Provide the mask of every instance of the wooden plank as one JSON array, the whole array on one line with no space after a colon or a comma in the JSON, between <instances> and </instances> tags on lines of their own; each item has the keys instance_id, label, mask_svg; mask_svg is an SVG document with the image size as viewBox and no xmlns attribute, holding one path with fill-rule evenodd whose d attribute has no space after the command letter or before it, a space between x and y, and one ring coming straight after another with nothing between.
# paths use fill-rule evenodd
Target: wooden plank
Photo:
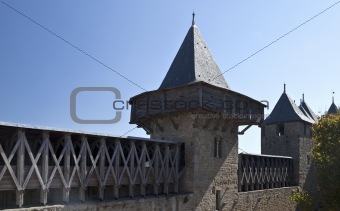
<instances>
[{"instance_id":1,"label":"wooden plank","mask_svg":"<svg viewBox=\"0 0 340 211\"><path fill-rule=\"evenodd\" d=\"M108 185L114 185L114 194L115 198L119 198L121 184L129 187L129 194L132 198L137 194L136 189L136 185L140 186L140 194L145 197L146 191L146 185L150 184L154 185L154 194L159 194L159 190L160 184L165 184L162 192L168 193L170 188L169 184L178 182L180 177L178 156L179 158L179 149L173 150L176 143L161 144L154 140L151 142L156 144L154 153L152 147L147 140L124 139L125 143L121 143L119 138L114 139L116 146L108 149L104 138L99 137L98 141L90 143L84 135L78 145L76 141L71 140L71 135L67 132L57 132L53 133L53 137L64 137L59 140L55 139L51 142L47 131L41 130L33 131L30 129L26 133L21 129L17 134L17 138L16 142L11 142L9 149L4 150L4 145L0 146L0 154L6 165L0 167L0 179L5 178L0 182L11 180L10 189L16 187L18 199L18 203L21 207L24 202L23 198L25 189L35 189L40 191L40 203L47 204L48 188L57 188L63 191L63 201L68 202L69 200L71 187L79 188L81 189L79 194L82 201L85 201L86 189L88 185L99 188L99 198L103 201L105 187ZM32 138L40 133L43 137L38 139ZM128 140L129 149L125 149ZM178 189L178 184L174 186L174 190ZM13 158L17 158L17 162L13 162ZM20 176L24 176L24 180L20 180ZM94 154L98 148L98 154ZM80 146L80 153L77 152ZM78 181L76 173L80 179ZM72 137L80 137L77 135ZM20 163L20 159L24 160Z\"/></svg>"},{"instance_id":2,"label":"wooden plank","mask_svg":"<svg viewBox=\"0 0 340 211\"><path fill-rule=\"evenodd\" d=\"M158 195L159 179L159 158L160 153L159 150L160 152L159 144L156 143L155 146L155 150L154 154L155 152L154 161L154 178L153 193L154 195Z\"/></svg>"},{"instance_id":3,"label":"wooden plank","mask_svg":"<svg viewBox=\"0 0 340 211\"><path fill-rule=\"evenodd\" d=\"M36 157L34 157L33 153L26 138L27 137L24 137L23 140L28 154L32 164L30 169L27 175L23 185L23 189L25 189L28 183L31 176L32 176L33 170L35 170L36 174L42 189L45 189L45 183L44 183L40 173L40 171L37 165L37 163L45 147L45 143L44 141L37 153Z\"/></svg>"},{"instance_id":4,"label":"wooden plank","mask_svg":"<svg viewBox=\"0 0 340 211\"><path fill-rule=\"evenodd\" d=\"M169 183L168 181L170 176L169 173L169 166L170 154L169 145L167 144L165 144L165 154L164 163L162 165L164 169L164 182L163 186L164 185L163 191L167 196L169 192L168 187Z\"/></svg>"},{"instance_id":5,"label":"wooden plank","mask_svg":"<svg viewBox=\"0 0 340 211\"><path fill-rule=\"evenodd\" d=\"M148 181L148 178L151 177L150 175L152 172L152 178L155 178L154 166L154 162L156 154L155 152L152 157L152 159L149 154L148 149L146 149L146 159L148 160L148 164L149 166L147 172L146 170L145 178L145 182ZM150 146L151 148L153 147L151 146Z\"/></svg>"},{"instance_id":6,"label":"wooden plank","mask_svg":"<svg viewBox=\"0 0 340 211\"><path fill-rule=\"evenodd\" d=\"M176 147L175 160L175 164L174 169L175 167L174 178L175 176L174 185L174 191L177 195L179 191L178 192L179 178L179 165L180 149L180 145L177 144Z\"/></svg>"},{"instance_id":7,"label":"wooden plank","mask_svg":"<svg viewBox=\"0 0 340 211\"><path fill-rule=\"evenodd\" d=\"M85 147L85 148L82 152L81 161L80 169L81 173L81 181L82 185L79 189L79 199L83 202L85 202L85 192L86 186L85 187L86 182L87 168L86 160L87 158L87 152L86 148L87 142L87 139L84 135L83 137L82 135L81 140L82 147Z\"/></svg>"},{"instance_id":8,"label":"wooden plank","mask_svg":"<svg viewBox=\"0 0 340 211\"><path fill-rule=\"evenodd\" d=\"M50 152L55 165L50 175L50 178L47 185L47 187L48 189L52 181L57 170L58 170L60 178L61 179L64 186L65 187L67 187L67 184L64 177L63 172L61 169L60 164L61 161L65 153L66 149L65 145L58 159L57 160L56 155L54 151L50 141L49 140L48 147L49 145L49 150Z\"/></svg>"},{"instance_id":9,"label":"wooden plank","mask_svg":"<svg viewBox=\"0 0 340 211\"><path fill-rule=\"evenodd\" d=\"M71 142L72 142L70 134L66 134L64 137L65 147L64 161L63 172L67 186L63 188L63 200L66 204L67 203L69 202L70 192L71 183L70 178L71 169L70 165L71 151Z\"/></svg>"},{"instance_id":10,"label":"wooden plank","mask_svg":"<svg viewBox=\"0 0 340 211\"><path fill-rule=\"evenodd\" d=\"M16 186L17 190L20 190L21 188L17 177L16 176L16 175L13 170L11 165L10 164L11 159L15 154L16 150L11 152L11 156L10 154L9 159L7 159L6 155L0 143L0 153L5 163L5 167L4 165L3 169L7 168L9 172ZM20 141L17 141L17 146L21 145L20 144ZM5 170L3 174L2 176L3 178L3 176L5 172Z\"/></svg>"},{"instance_id":11,"label":"wooden plank","mask_svg":"<svg viewBox=\"0 0 340 211\"><path fill-rule=\"evenodd\" d=\"M130 183L132 183L132 179L128 166L128 162L130 159L132 152L131 148L130 147L129 153L126 159L122 148L120 144L119 146L119 149L122 160L124 164L122 171L120 172L119 181L118 179L118 184L120 184L123 178L124 174L124 172L126 172L128 176L128 178L130 181Z\"/></svg>"},{"instance_id":12,"label":"wooden plank","mask_svg":"<svg viewBox=\"0 0 340 211\"><path fill-rule=\"evenodd\" d=\"M18 140L20 143L17 154L17 176L19 184L20 189L17 190L16 195L16 204L20 207L22 207L24 202L24 194L23 190L24 178L24 160L25 152L24 137L24 133L22 130L18 130Z\"/></svg>"},{"instance_id":13,"label":"wooden plank","mask_svg":"<svg viewBox=\"0 0 340 211\"><path fill-rule=\"evenodd\" d=\"M10 163L14 156L20 144L19 140L18 142L18 134L17 132L11 137L11 141L12 141L14 145L15 142L15 145L10 154L8 158L8 160L6 154L3 150L3 159L7 161L10 165ZM6 164L1 171L0 174L0 182L5 173L8 167ZM16 180L17 180L16 176L14 177L12 178ZM13 170L13 175L15 175L13 169L12 172ZM14 136L15 138L16 136L17 140L15 140ZM9 145L8 147L7 145L8 149L6 150L9 150ZM1 147L1 143L0 145Z\"/></svg>"},{"instance_id":14,"label":"wooden plank","mask_svg":"<svg viewBox=\"0 0 340 211\"><path fill-rule=\"evenodd\" d=\"M102 181L101 181L98 169L96 165L100 157L101 153L100 151L97 154L95 160L93 157L92 153L93 149L91 149L88 142L86 142L87 153L89 160L90 158L91 163L91 167L89 171L87 172L86 179L86 185L84 186L88 186L90 180L92 175L93 171L95 171L98 182L102 185ZM100 150L102 149L98 149Z\"/></svg>"},{"instance_id":15,"label":"wooden plank","mask_svg":"<svg viewBox=\"0 0 340 211\"><path fill-rule=\"evenodd\" d=\"M100 154L99 167L100 182L99 191L99 196L100 200L104 200L105 181L105 156L106 142L104 138L101 138L100 141L100 152L97 152Z\"/></svg>"},{"instance_id":16,"label":"wooden plank","mask_svg":"<svg viewBox=\"0 0 340 211\"><path fill-rule=\"evenodd\" d=\"M48 150L49 134L47 132L43 132L42 137L43 143L44 149L43 147L42 158L41 167L42 171L41 174L42 180L44 184L44 188L41 189L40 196L40 202L44 204L45 205L47 204L48 194L48 190L46 187L48 180L48 173L49 169L48 158L49 151Z\"/></svg>"},{"instance_id":17,"label":"wooden plank","mask_svg":"<svg viewBox=\"0 0 340 211\"><path fill-rule=\"evenodd\" d=\"M140 188L141 190L141 195L144 197L146 193L145 194L146 180L147 182L146 175L146 166L145 168L146 162L146 157L147 149L146 144L144 141L142 144L142 151L140 159L139 168L140 168L141 182Z\"/></svg>"},{"instance_id":18,"label":"wooden plank","mask_svg":"<svg viewBox=\"0 0 340 211\"><path fill-rule=\"evenodd\" d=\"M130 153L128 154L131 154L129 159L130 167L127 169L130 173L131 177L129 187L129 195L131 198L134 197L134 188L135 182L134 184L134 179L133 179L135 175L135 161L136 147L134 141L130 141Z\"/></svg>"},{"instance_id":19,"label":"wooden plank","mask_svg":"<svg viewBox=\"0 0 340 211\"><path fill-rule=\"evenodd\" d=\"M119 155L117 146L116 146L112 155L112 157L110 157L107 147L104 149L106 157L109 161L108 171L106 173L105 178L103 183L105 184L107 181L108 177L110 174L111 173L114 180L115 185L116 184L118 183L116 169L117 164L116 166L117 158L119 161L119 157L116 155ZM119 166L119 163L118 164Z\"/></svg>"},{"instance_id":20,"label":"wooden plank","mask_svg":"<svg viewBox=\"0 0 340 211\"><path fill-rule=\"evenodd\" d=\"M83 178L81 176L80 165L79 167L80 160L82 156L83 151L86 150L85 145L80 145L80 150L78 156L76 155L72 141L70 143L70 147L73 159L75 163L75 166L73 168L72 175L71 173L70 179L70 183L71 185L74 178L76 172L80 183L80 186L83 187L83 182L82 184ZM76 142L75 144L77 144Z\"/></svg>"},{"instance_id":21,"label":"wooden plank","mask_svg":"<svg viewBox=\"0 0 340 211\"><path fill-rule=\"evenodd\" d=\"M120 153L121 145L119 140L116 140L115 143L115 152L113 156L111 157L115 158L114 166L115 172L115 177L114 194L114 198L117 199L119 198L119 185L120 187L119 181L120 171L119 173L120 167L119 169L120 159Z\"/></svg>"}]
</instances>

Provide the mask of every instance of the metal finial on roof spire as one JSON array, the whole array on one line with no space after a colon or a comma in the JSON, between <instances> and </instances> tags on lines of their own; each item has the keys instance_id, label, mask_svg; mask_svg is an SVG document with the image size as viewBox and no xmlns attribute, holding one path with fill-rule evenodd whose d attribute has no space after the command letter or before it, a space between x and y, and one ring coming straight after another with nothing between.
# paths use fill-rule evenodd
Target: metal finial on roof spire
<instances>
[{"instance_id":1,"label":"metal finial on roof spire","mask_svg":"<svg viewBox=\"0 0 340 211\"><path fill-rule=\"evenodd\" d=\"M286 84L284 82L284 94L286 91Z\"/></svg>"},{"instance_id":2,"label":"metal finial on roof spire","mask_svg":"<svg viewBox=\"0 0 340 211\"><path fill-rule=\"evenodd\" d=\"M332 95L333 93L332 99L332 103L334 103L334 96L335 92L333 91Z\"/></svg>"},{"instance_id":3,"label":"metal finial on roof spire","mask_svg":"<svg viewBox=\"0 0 340 211\"><path fill-rule=\"evenodd\" d=\"M195 19L194 21L195 15L194 11L192 15L193 16L192 21L192 26L196 25L195 24Z\"/></svg>"},{"instance_id":4,"label":"metal finial on roof spire","mask_svg":"<svg viewBox=\"0 0 340 211\"><path fill-rule=\"evenodd\" d=\"M302 95L302 100L304 103L304 92Z\"/></svg>"}]
</instances>

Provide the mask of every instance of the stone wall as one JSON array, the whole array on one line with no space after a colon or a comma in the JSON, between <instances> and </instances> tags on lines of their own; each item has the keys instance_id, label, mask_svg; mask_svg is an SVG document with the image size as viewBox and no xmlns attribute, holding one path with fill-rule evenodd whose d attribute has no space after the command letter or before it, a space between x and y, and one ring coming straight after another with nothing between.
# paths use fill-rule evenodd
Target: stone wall
<instances>
[{"instance_id":1,"label":"stone wall","mask_svg":"<svg viewBox=\"0 0 340 211\"><path fill-rule=\"evenodd\" d=\"M215 210L216 206L216 191L219 190L236 193L238 190L238 177L237 173L238 163L238 143L237 126L230 120L224 120L210 113L203 113L195 114L189 112L185 113L180 113L175 116L169 117L159 118L153 124L151 138L181 141L185 143L185 172L180 181L179 192L188 192L193 193L193 197L189 203L192 210ZM162 125L163 130L159 130L158 125ZM218 147L215 146L218 141Z\"/></svg>"},{"instance_id":2,"label":"stone wall","mask_svg":"<svg viewBox=\"0 0 340 211\"><path fill-rule=\"evenodd\" d=\"M240 192L233 195L227 195L223 197L222 204L223 210L248 211L248 210L257 211L291 211L296 209L296 205L289 198L293 190L298 187L287 187L285 188L281 188L264 190L245 192Z\"/></svg>"},{"instance_id":3,"label":"stone wall","mask_svg":"<svg viewBox=\"0 0 340 211\"><path fill-rule=\"evenodd\" d=\"M283 156L289 156L293 158L294 162L295 180L297 185L304 187L307 177L310 177L311 161L310 152L314 143L314 142L311 138L311 125L301 122L288 122L283 124L284 126L284 135L277 135L277 124L265 125L263 130L262 130L261 151L262 154L278 155ZM311 185L313 184L309 183Z\"/></svg>"},{"instance_id":4,"label":"stone wall","mask_svg":"<svg viewBox=\"0 0 340 211\"><path fill-rule=\"evenodd\" d=\"M106 210L129 211L171 211L192 210L188 206L190 199L191 201L192 195L190 194L183 194L185 195L167 196L152 197L129 199L122 199L118 200L108 201L101 202L97 201L82 203L72 203L65 205L52 205L23 208L8 209L6 210L33 211L70 211L99 211Z\"/></svg>"},{"instance_id":5,"label":"stone wall","mask_svg":"<svg viewBox=\"0 0 340 211\"><path fill-rule=\"evenodd\" d=\"M277 133L277 124L265 125L262 131L261 150L262 154L280 155L285 156L289 156L293 158L295 183L300 187L304 189L309 191L312 196L317 198L319 194L317 188L316 171L315 167L312 162L311 154L310 153L312 148L315 143L312 138L311 124L300 122L287 122L283 123L284 127L284 135L279 136ZM317 203L314 207L318 207Z\"/></svg>"},{"instance_id":6,"label":"stone wall","mask_svg":"<svg viewBox=\"0 0 340 211\"><path fill-rule=\"evenodd\" d=\"M130 199L101 202L94 202L78 203L63 205L53 205L16 209L18 208L12 210L27 211L47 211L59 211L63 210L68 211L99 211L104 210L135 211L187 211L200 210L204 211L211 210L215 210L215 201L216 195L212 193L211 198L212 200L207 201L197 208L193 207L191 202L196 197L192 194L183 194L185 195L151 197L135 199ZM292 190L297 187L289 187L287 188L282 188L266 190L246 192L241 192L229 193L228 190L222 190L220 208L224 211L246 211L250 210L255 211L270 211L274 210L281 211L291 211L296 209L296 205L291 201L289 200Z\"/></svg>"}]
</instances>

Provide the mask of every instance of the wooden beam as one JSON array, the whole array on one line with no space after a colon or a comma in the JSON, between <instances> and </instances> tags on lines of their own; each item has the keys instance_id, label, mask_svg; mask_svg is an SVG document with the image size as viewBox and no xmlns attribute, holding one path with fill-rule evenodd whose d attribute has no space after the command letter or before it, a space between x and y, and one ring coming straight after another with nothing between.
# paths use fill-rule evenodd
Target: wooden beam
<instances>
[{"instance_id":1,"label":"wooden beam","mask_svg":"<svg viewBox=\"0 0 340 211\"><path fill-rule=\"evenodd\" d=\"M21 189L20 186L18 179L10 163L14 156L20 145L20 142L18 137L16 134L17 140L16 140L12 142L16 142L16 143L10 154L11 155L7 158L6 154L0 143L0 152L3 159L5 163L5 165L2 170L0 174L0 181L8 168L8 170L16 186L17 191L18 190ZM17 132L16 133L17 135Z\"/></svg>"},{"instance_id":2,"label":"wooden beam","mask_svg":"<svg viewBox=\"0 0 340 211\"><path fill-rule=\"evenodd\" d=\"M57 160L56 155L51 143L50 141L48 144L50 153L54 162L54 166L55 165L51 173L47 184L47 188L49 188L52 182L56 172L58 169L59 175L60 177L65 188L66 186L67 188L67 184L64 177L63 172L60 166L60 163L64 155L66 150L65 145L63 148L62 152L60 154L58 159Z\"/></svg>"},{"instance_id":3,"label":"wooden beam","mask_svg":"<svg viewBox=\"0 0 340 211\"><path fill-rule=\"evenodd\" d=\"M97 153L100 153L99 168L100 179L99 194L99 198L100 200L104 200L105 182L105 159L106 161L105 152L106 146L106 142L104 138L101 138L100 141L100 151Z\"/></svg>"},{"instance_id":4,"label":"wooden beam","mask_svg":"<svg viewBox=\"0 0 340 211\"><path fill-rule=\"evenodd\" d=\"M174 160L175 158L175 166L174 183L174 191L177 195L179 191L179 189L178 191L179 179L178 175L179 173L179 159L181 155L180 154L180 146L178 143L176 146L176 154Z\"/></svg>"},{"instance_id":5,"label":"wooden beam","mask_svg":"<svg viewBox=\"0 0 340 211\"><path fill-rule=\"evenodd\" d=\"M154 179L153 190L153 194L158 196L159 179L159 158L160 150L159 145L157 142L155 145L155 149L154 154L155 152L154 160L153 165L154 163L153 169L154 167Z\"/></svg>"},{"instance_id":6,"label":"wooden beam","mask_svg":"<svg viewBox=\"0 0 340 211\"><path fill-rule=\"evenodd\" d=\"M42 204L48 204L48 191L50 187L57 188L63 192L62 198L67 204L70 200L71 186L77 184L74 188L79 188L79 197L81 201L86 201L86 189L88 185L92 185L92 179L98 179L99 199L104 200L105 187L114 181L114 196L118 199L121 185L129 185L129 189L128 196L133 197L138 194L145 197L147 185L151 183L154 189L153 194L158 195L160 184L162 188L161 192L169 193L170 184L174 184L174 191L178 193L178 183L180 176L179 167L180 145L177 146L177 142L170 142L133 138L129 139L123 138L115 138L109 137L106 141L104 137L98 136L97 140L92 139L95 135L92 136L89 142L86 134L80 135L73 135L68 131L56 131L52 133L54 139L50 140L49 131L37 129L28 129L25 133L25 129L19 129L16 133L16 140L9 143L3 138L8 147L4 149L3 141L0 145L0 157L5 163L0 172L0 180L10 175L14 183L17 197L16 203L20 207L24 205L24 192L26 188L33 188L40 192L39 199ZM39 180L40 186L33 187L31 182L38 182L35 180ZM135 191L138 185L140 188L140 193ZM77 140L71 140L75 137L81 137ZM107 146L108 140L113 144ZM36 134L41 134L38 139ZM93 154L98 151L95 157ZM79 178L79 185L77 179Z\"/></svg>"},{"instance_id":7,"label":"wooden beam","mask_svg":"<svg viewBox=\"0 0 340 211\"><path fill-rule=\"evenodd\" d=\"M48 182L48 172L49 166L48 161L49 161L48 157L49 153L48 144L49 140L49 136L48 132L43 132L42 135L42 145L44 146L42 154L41 171L42 171L41 174L42 180L45 185L45 187L41 189L40 196L40 202L44 204L45 205L47 204L48 194L47 184Z\"/></svg>"},{"instance_id":8,"label":"wooden beam","mask_svg":"<svg viewBox=\"0 0 340 211\"><path fill-rule=\"evenodd\" d=\"M81 143L82 147L84 147L82 152L81 159L80 169L81 179L81 185L79 188L79 199L83 202L85 202L85 191L86 187L85 185L86 181L87 169L86 158L87 160L87 149L86 151L87 140L86 136L82 136L81 139Z\"/></svg>"},{"instance_id":9,"label":"wooden beam","mask_svg":"<svg viewBox=\"0 0 340 211\"><path fill-rule=\"evenodd\" d=\"M145 196L145 189L147 181L146 174L146 169L145 164L146 166L146 158L147 150L146 143L144 142L142 142L142 151L140 160L141 176L141 186L140 184L141 194L144 198Z\"/></svg>"},{"instance_id":10,"label":"wooden beam","mask_svg":"<svg viewBox=\"0 0 340 211\"><path fill-rule=\"evenodd\" d=\"M17 189L16 196L16 204L20 207L22 207L24 203L24 191L23 186L25 177L24 174L25 146L24 142L24 138L25 134L24 131L19 129L18 132L18 140L16 141L20 142L20 144L17 153L17 176L20 188L21 189Z\"/></svg>"},{"instance_id":11,"label":"wooden beam","mask_svg":"<svg viewBox=\"0 0 340 211\"><path fill-rule=\"evenodd\" d=\"M114 185L114 198L117 199L119 198L119 189L120 185L119 181L120 173L120 142L121 141L117 140L115 142L115 152L114 156L113 156L115 160L114 165L116 179L116 183Z\"/></svg>"},{"instance_id":12,"label":"wooden beam","mask_svg":"<svg viewBox=\"0 0 340 211\"><path fill-rule=\"evenodd\" d=\"M71 183L70 179L71 169L70 165L71 155L71 142L72 142L70 134L66 134L64 138L65 148L66 148L64 156L64 165L63 169L66 185L67 183L67 186L63 188L63 200L66 204L67 203L69 202L70 192Z\"/></svg>"},{"instance_id":13,"label":"wooden beam","mask_svg":"<svg viewBox=\"0 0 340 211\"><path fill-rule=\"evenodd\" d=\"M39 159L43 151L45 146L45 142L42 144L35 157L34 156L29 144L29 143L25 136L24 135L23 142L24 142L26 151L30 160L32 164L30 169L26 177L23 185L23 189L26 189L26 187L31 177L34 170L38 179L42 189L44 189L46 188L46 184L44 183L39 169L37 165Z\"/></svg>"},{"instance_id":14,"label":"wooden beam","mask_svg":"<svg viewBox=\"0 0 340 211\"><path fill-rule=\"evenodd\" d=\"M169 187L168 189L169 184L170 170L169 172L170 158L171 154L169 149L169 145L167 144L165 144L165 153L163 166L164 170L164 187L163 191L167 196L169 192Z\"/></svg>"},{"instance_id":15,"label":"wooden beam","mask_svg":"<svg viewBox=\"0 0 340 211\"><path fill-rule=\"evenodd\" d=\"M135 175L135 158L136 146L134 141L130 141L129 146L130 144L130 152L129 169L126 170L130 172L131 179L130 177L129 191L129 195L132 199L134 196L134 179L133 179Z\"/></svg>"},{"instance_id":16,"label":"wooden beam","mask_svg":"<svg viewBox=\"0 0 340 211\"><path fill-rule=\"evenodd\" d=\"M245 131L246 131L253 125L247 125L249 126L245 127L242 131L238 132L239 135L244 135Z\"/></svg>"}]
</instances>

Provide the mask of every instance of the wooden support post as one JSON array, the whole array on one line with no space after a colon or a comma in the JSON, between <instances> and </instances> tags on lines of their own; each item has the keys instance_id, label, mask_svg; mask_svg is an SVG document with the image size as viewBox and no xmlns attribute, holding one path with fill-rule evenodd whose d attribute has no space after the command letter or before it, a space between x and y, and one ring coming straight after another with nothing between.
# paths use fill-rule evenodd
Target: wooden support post
<instances>
[{"instance_id":1,"label":"wooden support post","mask_svg":"<svg viewBox=\"0 0 340 211\"><path fill-rule=\"evenodd\" d=\"M255 181L253 180L254 172L255 165L254 156L251 156L249 157L250 161L250 170L249 174L250 178L249 176L250 180L249 178L250 182L249 180L250 186L250 191L253 191L254 189L255 184L254 183Z\"/></svg>"},{"instance_id":2,"label":"wooden support post","mask_svg":"<svg viewBox=\"0 0 340 211\"><path fill-rule=\"evenodd\" d=\"M129 182L130 180L129 189L129 194L130 198L133 198L134 196L134 184L135 168L135 155L136 147L134 141L130 141L130 155L129 166L130 164L128 171L130 171L130 177Z\"/></svg>"},{"instance_id":3,"label":"wooden support post","mask_svg":"<svg viewBox=\"0 0 340 211\"><path fill-rule=\"evenodd\" d=\"M170 153L169 146L167 143L165 146L165 155L163 159L164 159L164 167L163 165L165 173L164 178L164 184L163 191L167 196L169 192L168 188L169 180L168 182L170 175L169 175L170 173L169 168L170 162L170 158L171 154Z\"/></svg>"},{"instance_id":4,"label":"wooden support post","mask_svg":"<svg viewBox=\"0 0 340 211\"><path fill-rule=\"evenodd\" d=\"M155 145L155 149L154 154L155 152L154 159L154 181L153 190L153 194L158 196L159 177L159 157L160 153L159 149L160 151L159 145L157 142Z\"/></svg>"},{"instance_id":5,"label":"wooden support post","mask_svg":"<svg viewBox=\"0 0 340 211\"><path fill-rule=\"evenodd\" d=\"M247 178L250 172L249 171L249 157L244 155L245 164L244 165L244 173L243 173L245 177L244 184L244 188L245 186L244 190L247 191L248 191L249 187L249 180L247 180Z\"/></svg>"},{"instance_id":6,"label":"wooden support post","mask_svg":"<svg viewBox=\"0 0 340 211\"><path fill-rule=\"evenodd\" d=\"M242 190L242 182L243 168L243 164L242 166L243 162L242 164L243 160L242 155L239 154L238 157L238 171L237 169L238 173L238 191L241 192Z\"/></svg>"},{"instance_id":7,"label":"wooden support post","mask_svg":"<svg viewBox=\"0 0 340 211\"><path fill-rule=\"evenodd\" d=\"M99 172L101 183L100 181L101 185L99 187L99 196L100 200L104 200L104 192L105 184L103 184L105 179L105 153L106 143L104 138L103 138L99 141L101 142L100 147L100 151Z\"/></svg>"},{"instance_id":8,"label":"wooden support post","mask_svg":"<svg viewBox=\"0 0 340 211\"><path fill-rule=\"evenodd\" d=\"M142 145L142 153L141 151L142 157L140 158L141 160L141 184L140 186L141 194L144 198L145 196L145 189L147 180L146 175L146 166L145 168L146 162L146 156L147 150L145 142L143 142Z\"/></svg>"},{"instance_id":9,"label":"wooden support post","mask_svg":"<svg viewBox=\"0 0 340 211\"><path fill-rule=\"evenodd\" d=\"M16 194L16 204L20 207L22 207L24 202L24 192L23 188L24 180L24 167L25 149L24 139L25 133L21 130L19 130L17 134L18 134L18 140L16 141L20 142L17 153L17 176L20 189L17 189Z\"/></svg>"},{"instance_id":10,"label":"wooden support post","mask_svg":"<svg viewBox=\"0 0 340 211\"><path fill-rule=\"evenodd\" d=\"M64 169L63 167L64 177L67 184L67 187L64 187L63 190L63 200L66 204L67 203L69 202L70 190L70 174L71 170L70 167L71 149L71 137L68 133L64 138L64 147L66 148L64 156Z\"/></svg>"},{"instance_id":11,"label":"wooden support post","mask_svg":"<svg viewBox=\"0 0 340 211\"><path fill-rule=\"evenodd\" d=\"M175 173L174 178L175 176L174 183L174 191L177 195L178 194L179 176L178 177L179 173L179 166L180 150L180 145L178 144L176 145L175 160Z\"/></svg>"},{"instance_id":12,"label":"wooden support post","mask_svg":"<svg viewBox=\"0 0 340 211\"><path fill-rule=\"evenodd\" d=\"M49 135L47 132L43 132L42 137L42 143L44 146L42 153L42 160L41 167L42 171L41 174L42 180L45 185L46 188L41 190L40 195L40 202L44 204L45 206L47 203L48 190L47 187L48 179L48 175L49 163L48 165L49 157L49 150L48 145L49 139Z\"/></svg>"},{"instance_id":13,"label":"wooden support post","mask_svg":"<svg viewBox=\"0 0 340 211\"><path fill-rule=\"evenodd\" d=\"M79 189L79 199L83 202L85 202L85 194L86 184L87 166L86 160L87 158L87 138L84 136L82 136L81 139L81 143L82 149L80 169L81 177L81 185Z\"/></svg>"},{"instance_id":14,"label":"wooden support post","mask_svg":"<svg viewBox=\"0 0 340 211\"><path fill-rule=\"evenodd\" d=\"M119 189L120 183L119 185L120 169L120 154L119 150L120 146L120 142L121 141L117 140L115 142L115 149L114 151L116 152L114 162L114 168L117 180L117 182L118 183L114 184L114 198L117 199L119 198Z\"/></svg>"},{"instance_id":15,"label":"wooden support post","mask_svg":"<svg viewBox=\"0 0 340 211\"><path fill-rule=\"evenodd\" d=\"M261 175L260 179L261 177L260 186L260 190L263 190L264 186L264 184L265 180L262 178L265 178L264 169L265 171L265 164L264 159L262 156L260 159L261 172L260 170L261 174Z\"/></svg>"}]
</instances>

